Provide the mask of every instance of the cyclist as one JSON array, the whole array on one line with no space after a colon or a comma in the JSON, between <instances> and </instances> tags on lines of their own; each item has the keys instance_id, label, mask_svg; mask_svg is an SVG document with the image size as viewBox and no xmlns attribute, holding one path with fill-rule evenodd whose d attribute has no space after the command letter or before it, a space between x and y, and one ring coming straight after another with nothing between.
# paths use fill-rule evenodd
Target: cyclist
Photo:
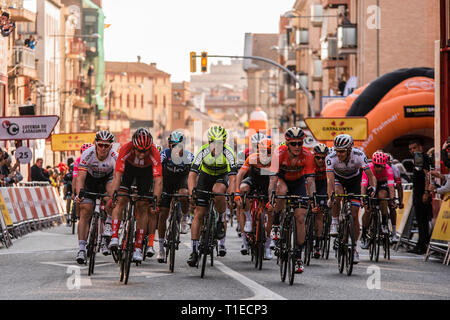
<instances>
[{"instance_id":1,"label":"cyclist","mask_svg":"<svg viewBox=\"0 0 450 320\"><path fill-rule=\"evenodd\" d=\"M277 195L285 195L287 194L305 197L315 192L314 169L314 161L313 156L309 150L302 145L306 136L303 130L297 127L291 127L285 133L286 144L280 146L276 149L272 158L271 166L270 170L277 175L270 177L268 193L270 196L275 189ZM303 244L305 240L305 228L306 204L302 201L301 208L296 209L294 213L295 219L297 226L297 242L294 249L296 259L295 268L295 273L300 273L304 272L304 267L301 255ZM284 200L277 199L274 209L268 201L267 206L270 212L275 209L274 220L274 229L272 233L275 241L279 239L279 232L280 216L285 204Z\"/></svg>"},{"instance_id":2,"label":"cyclist","mask_svg":"<svg viewBox=\"0 0 450 320\"><path fill-rule=\"evenodd\" d=\"M320 143L314 147L313 152L314 150L315 175L315 179L316 189L317 195L327 195L327 181L325 160L327 155L329 151L328 147L324 144ZM320 258L320 241L322 240L321 236L323 231L323 212L316 215L315 224L315 233L316 235L314 249L314 258Z\"/></svg>"},{"instance_id":3,"label":"cyclist","mask_svg":"<svg viewBox=\"0 0 450 320\"><path fill-rule=\"evenodd\" d=\"M241 186L235 191L241 194L245 193L250 194L257 192L257 194L267 194L269 183L269 177L274 174L270 170L271 163L272 143L271 139L264 138L258 145L258 152L250 155L246 160L244 164L239 171L236 180L236 185ZM246 255L248 252L248 246L246 233L252 232L252 219L250 211L250 201L246 201L245 206L246 210L239 221L241 230L245 230L241 235L242 239L241 254ZM269 213L266 228L267 236L264 255L264 259L268 260L272 259L272 256L270 246L271 242L270 233L272 227L273 217L272 213ZM234 201L240 202L242 197L236 196ZM248 177L244 178L248 173Z\"/></svg>"},{"instance_id":4,"label":"cyclist","mask_svg":"<svg viewBox=\"0 0 450 320\"><path fill-rule=\"evenodd\" d=\"M153 186L153 194L160 200L162 189L162 170L160 154L153 143L153 137L147 129L143 128L139 128L132 136L132 140L121 147L115 169L113 188L114 192L120 190L121 193L129 193L134 181L136 182L138 194L142 196L151 196ZM149 201L138 201L136 204L136 238L133 256L134 261L139 262L143 260L142 250L143 240L147 231L152 232L152 230L146 230L148 226L148 219L156 219L156 214L158 210L150 210L151 217L148 217L149 205ZM129 197L118 197L117 202L114 206L112 217L112 236L110 244L110 249L117 250L119 243L118 234L123 211L129 201Z\"/></svg>"},{"instance_id":5,"label":"cyclist","mask_svg":"<svg viewBox=\"0 0 450 320\"><path fill-rule=\"evenodd\" d=\"M377 181L376 194L377 198L387 198L389 195L390 202L395 209L396 205L393 200L395 196L394 183L394 177L392 168L387 163L387 155L381 152L375 152L372 157L372 161L369 166ZM369 208L365 208L365 213L362 219L363 224L361 240L361 249L367 249L369 244L368 243L366 237L369 226L371 213ZM382 226L381 224L382 233L388 234L387 223L388 205L387 201L380 201L380 207L382 215ZM367 190L368 180L365 171L362 176L361 193L365 194Z\"/></svg>"},{"instance_id":6,"label":"cyclist","mask_svg":"<svg viewBox=\"0 0 450 320\"><path fill-rule=\"evenodd\" d=\"M163 172L163 192L170 194L178 193L188 195L188 186L187 181L191 164L194 158L193 154L183 148L187 139L182 132L175 131L170 134L168 141L169 147L161 152L161 160ZM171 197L163 197L159 205L160 209L158 226L159 240L159 250L157 258L158 262L162 263L165 257L164 240L166 229L166 223L169 213L171 201ZM188 217L189 201L185 198L181 198L183 216L181 220L181 233L186 234L188 230Z\"/></svg>"},{"instance_id":7,"label":"cyclist","mask_svg":"<svg viewBox=\"0 0 450 320\"><path fill-rule=\"evenodd\" d=\"M189 195L192 196L194 187L197 186L198 190L220 193L225 193L229 186L235 191L235 182L237 171L234 152L231 147L226 144L227 134L226 130L220 126L213 126L207 131L208 144L203 145L197 153L191 166L188 182ZM204 216L208 205L208 196L199 192L197 199L196 207L194 211L194 218L191 229L192 252L187 262L192 267L196 266L198 258L198 246L200 234ZM219 252L220 257L226 255L225 239L226 231L226 221L224 215L227 205L224 197L215 197L215 206L219 214L217 226L217 238L220 239Z\"/></svg>"},{"instance_id":8,"label":"cyclist","mask_svg":"<svg viewBox=\"0 0 450 320\"><path fill-rule=\"evenodd\" d=\"M95 203L95 199L88 196L84 198L79 197L81 188L88 192L99 193L112 192L112 184L114 168L116 164L117 155L112 149L112 144L115 140L114 136L109 131L101 130L96 133L94 145L83 151L78 166L78 171L76 179L76 200L79 205L80 218L78 226L79 251L76 259L79 264L86 264L86 243L89 231L89 222L93 212ZM104 236L110 236L111 231L110 218L106 221L103 233ZM110 216L110 211L107 215Z\"/></svg>"},{"instance_id":9,"label":"cyclist","mask_svg":"<svg viewBox=\"0 0 450 320\"><path fill-rule=\"evenodd\" d=\"M397 166L393 165L393 157L391 154L387 153L387 160L388 160L387 164L392 168L394 176L395 186L396 191L397 189L398 199L398 206L399 210L404 208L403 199L403 188L400 170L399 170ZM396 243L399 239L397 235L396 228L397 216L396 209L391 206L389 207L390 213L390 217L392 224L392 235L391 242Z\"/></svg>"},{"instance_id":10,"label":"cyclist","mask_svg":"<svg viewBox=\"0 0 450 320\"><path fill-rule=\"evenodd\" d=\"M69 158L67 162L68 167L68 171L64 174L63 178L64 188L64 198L66 201L67 223L67 226L70 226L70 209L73 191L72 187L73 173L73 165L74 161L73 158Z\"/></svg>"},{"instance_id":11,"label":"cyclist","mask_svg":"<svg viewBox=\"0 0 450 320\"><path fill-rule=\"evenodd\" d=\"M331 199L335 193L340 194L344 194L344 188L349 193L357 194L361 192L361 169L365 172L369 180L369 184L368 193L373 197L376 187L376 179L370 168L366 155L360 150L353 147L354 143L352 137L347 134L340 134L334 140L334 151L326 157L327 185L328 199L328 206L332 208L332 221L330 229L330 235L335 236L338 234L338 217L340 212L341 202L342 198L336 198L332 206ZM354 223L355 241L358 242L360 229L358 216L360 205L360 199L351 199L352 206L351 211ZM359 263L359 255L355 247L354 258L354 264Z\"/></svg>"}]
</instances>

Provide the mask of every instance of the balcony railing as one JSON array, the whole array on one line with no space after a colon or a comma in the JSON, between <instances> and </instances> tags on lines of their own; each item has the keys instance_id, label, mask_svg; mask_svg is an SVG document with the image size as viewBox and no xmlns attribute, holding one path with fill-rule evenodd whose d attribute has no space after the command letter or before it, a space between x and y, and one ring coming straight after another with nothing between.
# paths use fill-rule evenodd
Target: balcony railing
<instances>
[{"instance_id":1,"label":"balcony railing","mask_svg":"<svg viewBox=\"0 0 450 320\"><path fill-rule=\"evenodd\" d=\"M350 0L322 0L323 9L324 8L336 8L341 5L345 5L348 6L350 2Z\"/></svg>"},{"instance_id":2,"label":"balcony railing","mask_svg":"<svg viewBox=\"0 0 450 320\"><path fill-rule=\"evenodd\" d=\"M68 51L68 55L71 57L75 58L80 57L84 57L86 54L86 45L84 41L82 39L78 38L74 38L69 41Z\"/></svg>"},{"instance_id":3,"label":"balcony railing","mask_svg":"<svg viewBox=\"0 0 450 320\"><path fill-rule=\"evenodd\" d=\"M9 11L11 20L17 23L18 22L35 22L36 18L36 13L30 11L24 8L23 4L24 0L0 0L0 7L5 8Z\"/></svg>"},{"instance_id":4,"label":"balcony railing","mask_svg":"<svg viewBox=\"0 0 450 320\"><path fill-rule=\"evenodd\" d=\"M337 39L333 37L329 37L331 38L326 38L321 44L321 59L324 60L332 59L336 59L338 55L337 52Z\"/></svg>"},{"instance_id":5,"label":"balcony railing","mask_svg":"<svg viewBox=\"0 0 450 320\"><path fill-rule=\"evenodd\" d=\"M69 87L69 91L71 91L76 95L82 97L84 97L86 92L85 84L86 83L79 80L68 80Z\"/></svg>"},{"instance_id":6,"label":"balcony railing","mask_svg":"<svg viewBox=\"0 0 450 320\"><path fill-rule=\"evenodd\" d=\"M32 78L36 78L37 76L36 62L35 55L35 51L27 47L23 46L13 46L13 55L11 63L12 65L8 67L16 69L15 74L25 76Z\"/></svg>"}]
</instances>

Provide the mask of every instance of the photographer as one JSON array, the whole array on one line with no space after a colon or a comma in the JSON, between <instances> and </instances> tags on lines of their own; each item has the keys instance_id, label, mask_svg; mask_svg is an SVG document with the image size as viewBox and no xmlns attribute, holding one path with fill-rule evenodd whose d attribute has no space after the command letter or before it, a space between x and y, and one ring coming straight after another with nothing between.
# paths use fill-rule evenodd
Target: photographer
<instances>
[{"instance_id":1,"label":"photographer","mask_svg":"<svg viewBox=\"0 0 450 320\"><path fill-rule=\"evenodd\" d=\"M416 247L408 251L410 253L421 254L425 253L430 236L429 231L429 222L432 216L432 212L428 173L430 172L431 163L429 158L426 153L423 152L423 147L421 141L417 140L412 140L409 144L409 152L414 158L413 183L413 206L416 219L418 224L419 234L419 239Z\"/></svg>"}]
</instances>

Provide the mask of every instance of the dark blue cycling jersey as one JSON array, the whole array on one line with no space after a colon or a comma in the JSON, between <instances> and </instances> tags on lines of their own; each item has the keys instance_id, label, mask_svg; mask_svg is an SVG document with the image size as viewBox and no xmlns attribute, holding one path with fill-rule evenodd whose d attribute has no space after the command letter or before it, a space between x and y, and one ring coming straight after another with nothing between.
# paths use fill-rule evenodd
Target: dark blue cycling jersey
<instances>
[{"instance_id":1,"label":"dark blue cycling jersey","mask_svg":"<svg viewBox=\"0 0 450 320\"><path fill-rule=\"evenodd\" d=\"M167 148L161 152L161 162L163 170L163 177L168 177L176 175L177 176L183 176L188 174L190 169L191 164L194 159L194 155L188 151L183 150L183 154L181 157L177 152L172 156L171 149Z\"/></svg>"}]
</instances>

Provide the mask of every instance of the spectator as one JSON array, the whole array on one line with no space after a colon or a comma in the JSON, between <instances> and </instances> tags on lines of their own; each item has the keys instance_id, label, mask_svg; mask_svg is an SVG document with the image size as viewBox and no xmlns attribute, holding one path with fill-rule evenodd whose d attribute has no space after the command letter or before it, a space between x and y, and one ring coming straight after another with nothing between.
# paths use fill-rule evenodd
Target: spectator
<instances>
[{"instance_id":1,"label":"spectator","mask_svg":"<svg viewBox=\"0 0 450 320\"><path fill-rule=\"evenodd\" d=\"M37 162L31 167L31 181L45 181L50 183L51 182L49 178L44 174L44 169L42 168L43 164L43 159L41 158L39 158L35 161Z\"/></svg>"},{"instance_id":2,"label":"spectator","mask_svg":"<svg viewBox=\"0 0 450 320\"><path fill-rule=\"evenodd\" d=\"M22 34L19 34L17 39L15 41L15 46L25 46L25 43L22 37Z\"/></svg>"},{"instance_id":3,"label":"spectator","mask_svg":"<svg viewBox=\"0 0 450 320\"><path fill-rule=\"evenodd\" d=\"M442 157L442 161L444 165L448 168L450 168L450 137L448 137L442 148L442 152L441 153Z\"/></svg>"},{"instance_id":4,"label":"spectator","mask_svg":"<svg viewBox=\"0 0 450 320\"><path fill-rule=\"evenodd\" d=\"M414 158L413 183L413 206L416 219L418 224L419 234L419 239L416 247L408 251L409 253L422 254L426 252L427 245L430 237L429 232L429 222L432 216L432 212L428 173L430 170L430 160L425 152L423 152L423 147L421 141L417 140L412 140L409 144L409 151Z\"/></svg>"},{"instance_id":5,"label":"spectator","mask_svg":"<svg viewBox=\"0 0 450 320\"><path fill-rule=\"evenodd\" d=\"M18 170L17 170L20 164L17 160L14 166L12 166L12 157L8 156L5 161L4 170L5 174L6 172L10 173L2 180L6 183L4 184L9 187L14 185L23 180L23 177Z\"/></svg>"},{"instance_id":6,"label":"spectator","mask_svg":"<svg viewBox=\"0 0 450 320\"><path fill-rule=\"evenodd\" d=\"M450 174L445 175L441 174L437 171L432 171L430 172L432 176L440 179L443 184L442 186L434 185L433 190L436 193L443 195L450 192ZM450 142L448 139L447 142L443 144L442 156L442 160L444 165L448 168L450 168ZM442 199L445 201L449 199L449 197Z\"/></svg>"},{"instance_id":7,"label":"spectator","mask_svg":"<svg viewBox=\"0 0 450 320\"><path fill-rule=\"evenodd\" d=\"M32 34L29 39L29 48L33 50L34 50L37 43L37 42Z\"/></svg>"}]
</instances>

